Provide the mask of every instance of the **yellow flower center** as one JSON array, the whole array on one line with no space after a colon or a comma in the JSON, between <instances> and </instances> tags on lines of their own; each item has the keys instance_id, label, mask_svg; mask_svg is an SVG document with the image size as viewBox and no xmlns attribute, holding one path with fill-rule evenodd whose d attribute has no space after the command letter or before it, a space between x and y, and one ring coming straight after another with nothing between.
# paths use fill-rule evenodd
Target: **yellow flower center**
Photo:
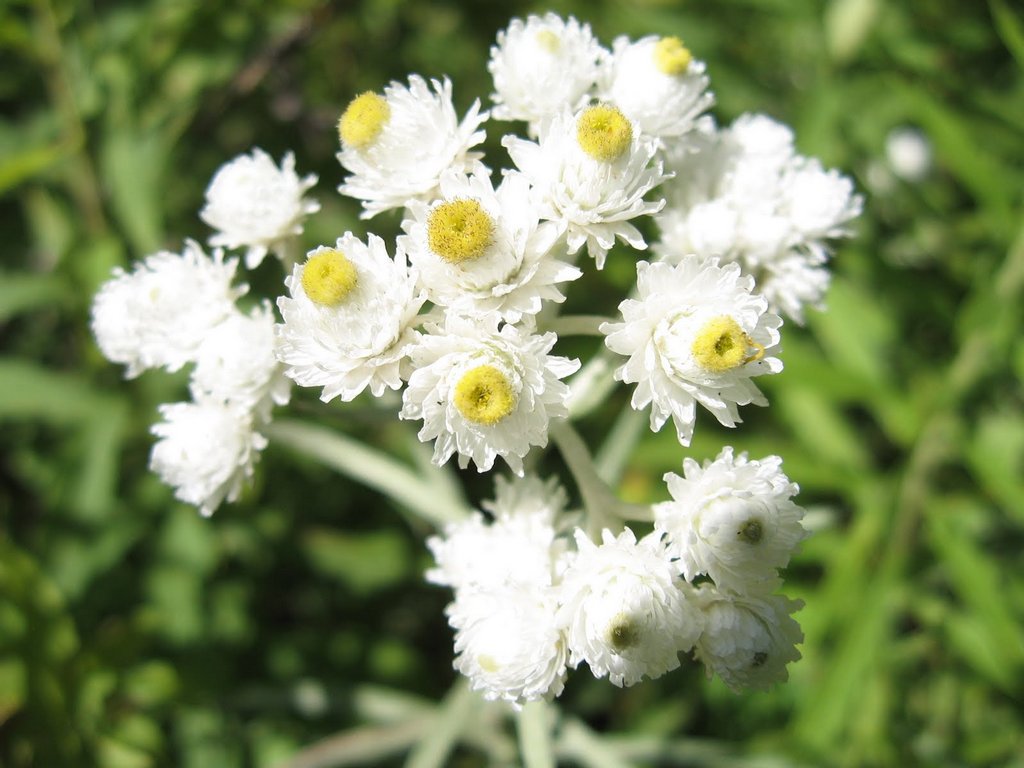
<instances>
[{"instance_id":1,"label":"yellow flower center","mask_svg":"<svg viewBox=\"0 0 1024 768\"><path fill-rule=\"evenodd\" d=\"M456 199L442 204L433 209L428 218L427 235L429 248L441 258L451 264L458 264L481 257L493 240L494 222L476 199Z\"/></svg>"},{"instance_id":2,"label":"yellow flower center","mask_svg":"<svg viewBox=\"0 0 1024 768\"><path fill-rule=\"evenodd\" d=\"M550 30L541 30L536 35L536 40L540 47L552 54L557 53L560 47L561 43L560 39L556 33Z\"/></svg>"},{"instance_id":3,"label":"yellow flower center","mask_svg":"<svg viewBox=\"0 0 1024 768\"><path fill-rule=\"evenodd\" d=\"M746 363L760 359L764 353L764 347L753 341L743 330L735 319L726 315L713 318L707 322L697 335L692 346L692 354L698 364L708 371L719 373L734 369ZM753 347L754 353L748 352Z\"/></svg>"},{"instance_id":4,"label":"yellow flower center","mask_svg":"<svg viewBox=\"0 0 1024 768\"><path fill-rule=\"evenodd\" d=\"M486 426L492 426L506 417L514 410L516 403L516 395L507 377L496 367L489 365L481 365L466 372L455 386L454 403L459 412L468 420Z\"/></svg>"},{"instance_id":5,"label":"yellow flower center","mask_svg":"<svg viewBox=\"0 0 1024 768\"><path fill-rule=\"evenodd\" d=\"M607 632L607 639L612 648L619 652L624 651L636 645L640 639L640 634L639 629L633 621L629 617L624 614L618 614L613 620Z\"/></svg>"},{"instance_id":6,"label":"yellow flower center","mask_svg":"<svg viewBox=\"0 0 1024 768\"><path fill-rule=\"evenodd\" d=\"M692 54L676 36L662 38L654 47L654 59L657 69L666 75L675 76L686 73L692 60Z\"/></svg>"},{"instance_id":7,"label":"yellow flower center","mask_svg":"<svg viewBox=\"0 0 1024 768\"><path fill-rule=\"evenodd\" d=\"M357 270L348 258L338 250L328 249L316 253L308 259L302 270L301 282L304 292L314 303L329 307L337 306L357 285Z\"/></svg>"},{"instance_id":8,"label":"yellow flower center","mask_svg":"<svg viewBox=\"0 0 1024 768\"><path fill-rule=\"evenodd\" d=\"M595 159L604 162L612 162L624 154L630 146L633 137L631 123L616 107L609 105L595 105L584 110L577 122L577 139L580 146L586 153Z\"/></svg>"},{"instance_id":9,"label":"yellow flower center","mask_svg":"<svg viewBox=\"0 0 1024 768\"><path fill-rule=\"evenodd\" d=\"M362 150L376 140L390 116L390 108L385 98L376 93L368 91L353 99L343 113L338 124L339 137L344 146Z\"/></svg>"}]
</instances>

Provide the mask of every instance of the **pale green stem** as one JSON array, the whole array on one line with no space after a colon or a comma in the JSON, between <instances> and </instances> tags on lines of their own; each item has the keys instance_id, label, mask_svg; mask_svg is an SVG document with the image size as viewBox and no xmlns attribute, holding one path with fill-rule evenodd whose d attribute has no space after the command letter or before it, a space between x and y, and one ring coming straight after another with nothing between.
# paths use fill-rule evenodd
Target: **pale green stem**
<instances>
[{"instance_id":1,"label":"pale green stem","mask_svg":"<svg viewBox=\"0 0 1024 768\"><path fill-rule=\"evenodd\" d=\"M383 726L368 726L352 729L324 739L302 750L277 768L338 768L355 765L379 765L388 758L400 754L425 737L431 731L434 721L430 716Z\"/></svg>"},{"instance_id":2,"label":"pale green stem","mask_svg":"<svg viewBox=\"0 0 1024 768\"><path fill-rule=\"evenodd\" d=\"M552 423L550 434L558 447L577 484L587 512L587 533L595 538L603 528L609 528L616 532L622 519L648 521L653 520L651 507L627 504L619 499L599 475L584 441L568 422Z\"/></svg>"},{"instance_id":3,"label":"pale green stem","mask_svg":"<svg viewBox=\"0 0 1024 768\"><path fill-rule=\"evenodd\" d=\"M617 384L612 375L612 371L615 365L614 356L609 350L603 348L575 374L570 385L570 394L567 403L571 419L575 420L584 416L603 403Z\"/></svg>"},{"instance_id":4,"label":"pale green stem","mask_svg":"<svg viewBox=\"0 0 1024 768\"><path fill-rule=\"evenodd\" d=\"M632 764L622 759L611 749L603 743L602 739L583 723L574 719L565 723L562 729L562 737L558 744L558 750L559 756L581 764L587 768L632 768Z\"/></svg>"},{"instance_id":5,"label":"pale green stem","mask_svg":"<svg viewBox=\"0 0 1024 768\"><path fill-rule=\"evenodd\" d=\"M555 768L552 734L554 710L545 699L526 703L517 718L519 743L524 768Z\"/></svg>"},{"instance_id":6,"label":"pale green stem","mask_svg":"<svg viewBox=\"0 0 1024 768\"><path fill-rule=\"evenodd\" d=\"M263 429L270 442L288 446L302 453L316 458L345 475L386 495L435 526L462 519L470 512L463 500L452 495L449 489L436 482L429 482L406 466L383 453L345 435L326 428L291 420L277 420Z\"/></svg>"},{"instance_id":7,"label":"pale green stem","mask_svg":"<svg viewBox=\"0 0 1024 768\"><path fill-rule=\"evenodd\" d=\"M611 318L599 315L571 315L554 317L545 325L544 330L554 332L560 336L579 335L602 336L599 326L605 322L609 322Z\"/></svg>"},{"instance_id":8,"label":"pale green stem","mask_svg":"<svg viewBox=\"0 0 1024 768\"><path fill-rule=\"evenodd\" d=\"M446 766L451 752L460 739L461 734L469 729L474 708L479 708L480 698L478 694L470 690L466 679L460 676L446 697L432 726L409 756L405 764L406 768L442 768Z\"/></svg>"},{"instance_id":9,"label":"pale green stem","mask_svg":"<svg viewBox=\"0 0 1024 768\"><path fill-rule=\"evenodd\" d=\"M644 413L635 410L629 405L625 405L595 458L595 466L600 477L606 482L613 485L619 481L637 442L648 424L648 416Z\"/></svg>"}]
</instances>

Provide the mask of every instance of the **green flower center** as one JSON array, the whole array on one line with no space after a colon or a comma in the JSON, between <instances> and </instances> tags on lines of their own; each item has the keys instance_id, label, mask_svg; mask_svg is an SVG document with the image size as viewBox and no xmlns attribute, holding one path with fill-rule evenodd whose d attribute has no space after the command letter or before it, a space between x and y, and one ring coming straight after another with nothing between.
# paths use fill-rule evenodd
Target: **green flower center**
<instances>
[{"instance_id":1,"label":"green flower center","mask_svg":"<svg viewBox=\"0 0 1024 768\"><path fill-rule=\"evenodd\" d=\"M744 523L737 532L738 537L752 545L760 542L763 536L763 527L761 521L755 519L751 519Z\"/></svg>"},{"instance_id":2,"label":"green flower center","mask_svg":"<svg viewBox=\"0 0 1024 768\"><path fill-rule=\"evenodd\" d=\"M670 76L677 76L686 73L692 60L692 53L686 48L678 37L664 37L655 44L653 53L655 65L659 71Z\"/></svg>"},{"instance_id":3,"label":"green flower center","mask_svg":"<svg viewBox=\"0 0 1024 768\"><path fill-rule=\"evenodd\" d=\"M743 330L736 320L730 316L719 316L708 321L696 336L692 346L692 354L697 363L706 370L716 373L732 370L744 364L762 358L765 348L752 340ZM754 348L755 352L749 353L750 348Z\"/></svg>"},{"instance_id":4,"label":"green flower center","mask_svg":"<svg viewBox=\"0 0 1024 768\"><path fill-rule=\"evenodd\" d=\"M577 140L580 146L588 155L601 162L613 162L623 155L630 147L633 136L632 127L629 121L618 108L610 105L595 105L584 110L577 122Z\"/></svg>"},{"instance_id":5,"label":"green flower center","mask_svg":"<svg viewBox=\"0 0 1024 768\"><path fill-rule=\"evenodd\" d=\"M358 96L351 101L339 120L338 129L341 142L347 147L362 149L370 145L376 140L390 116L390 108L385 98L376 93L368 91Z\"/></svg>"},{"instance_id":6,"label":"green flower center","mask_svg":"<svg viewBox=\"0 0 1024 768\"><path fill-rule=\"evenodd\" d=\"M493 241L494 222L476 199L458 199L440 204L429 215L427 226L427 238L430 249L449 264L458 264L481 257Z\"/></svg>"},{"instance_id":7,"label":"green flower center","mask_svg":"<svg viewBox=\"0 0 1024 768\"><path fill-rule=\"evenodd\" d=\"M481 365L466 372L456 385L454 393L454 403L459 412L468 420L484 426L493 426L509 415L516 407L516 395L507 377L496 367L489 365Z\"/></svg>"},{"instance_id":8,"label":"green flower center","mask_svg":"<svg viewBox=\"0 0 1024 768\"><path fill-rule=\"evenodd\" d=\"M348 258L338 250L329 249L318 252L308 259L302 270L301 281L304 292L314 303L329 307L337 306L350 294L357 284L357 270Z\"/></svg>"},{"instance_id":9,"label":"green flower center","mask_svg":"<svg viewBox=\"0 0 1024 768\"><path fill-rule=\"evenodd\" d=\"M638 644L640 640L640 631L635 622L624 614L619 614L614 619L607 632L607 639L610 645L618 652L624 651Z\"/></svg>"}]
</instances>

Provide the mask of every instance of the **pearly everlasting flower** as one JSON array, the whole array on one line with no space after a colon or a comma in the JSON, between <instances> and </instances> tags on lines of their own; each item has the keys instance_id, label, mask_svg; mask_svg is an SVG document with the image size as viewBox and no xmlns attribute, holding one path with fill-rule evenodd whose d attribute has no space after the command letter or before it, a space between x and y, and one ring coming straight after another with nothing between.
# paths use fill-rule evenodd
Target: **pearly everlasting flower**
<instances>
[{"instance_id":1,"label":"pearly everlasting flower","mask_svg":"<svg viewBox=\"0 0 1024 768\"><path fill-rule=\"evenodd\" d=\"M241 155L218 169L206 190L206 204L200 213L202 220L218 231L210 239L210 244L231 249L243 247L247 248L245 259L248 269L257 268L269 251L273 252L287 264L291 261L297 235L302 233L304 219L321 208L316 200L304 198L304 193L316 184L317 176L312 174L300 178L295 171L295 156L290 152L285 155L281 168L277 167L272 158L260 149L255 147L250 155Z\"/></svg>"},{"instance_id":2,"label":"pearly everlasting flower","mask_svg":"<svg viewBox=\"0 0 1024 768\"><path fill-rule=\"evenodd\" d=\"M497 314L468 319L449 312L444 327L433 327L431 333L424 335L410 353L414 368L403 396L400 418L424 420L418 436L422 441L435 440L434 463L441 465L457 452L460 467L465 468L471 459L481 472L490 470L499 454L517 475L523 475L522 460L533 445L546 446L549 420L567 417L568 387L560 380L579 369L579 361L548 354L558 338L552 333L538 335L506 323L499 331Z\"/></svg>"},{"instance_id":3,"label":"pearly everlasting flower","mask_svg":"<svg viewBox=\"0 0 1024 768\"><path fill-rule=\"evenodd\" d=\"M445 527L444 536L432 536L426 541L437 565L425 574L428 582L457 589L491 589L511 584L527 588L537 588L551 586L556 558L562 551L561 545L555 546L555 531L545 510L497 518L493 523L487 523L479 513Z\"/></svg>"},{"instance_id":4,"label":"pearly everlasting flower","mask_svg":"<svg viewBox=\"0 0 1024 768\"><path fill-rule=\"evenodd\" d=\"M748 404L767 405L767 401L751 380L754 376L782 371L782 362L772 354L778 351L780 318L768 312L766 299L751 292L754 278L741 276L738 264L719 266L716 259L706 263L691 255L674 267L669 264L638 262L637 300L625 300L619 307L625 322L601 325L609 349L630 359L615 371L615 379L636 384L631 405L638 410L651 405L650 426L657 431L671 415L681 444L690 445L698 402L713 413L722 425L733 427L740 420L736 406Z\"/></svg>"},{"instance_id":5,"label":"pearly everlasting flower","mask_svg":"<svg viewBox=\"0 0 1024 768\"><path fill-rule=\"evenodd\" d=\"M829 281L827 240L848 235L847 223L861 213L862 199L854 193L852 181L833 170L825 170L818 161L796 154L791 129L763 115L744 115L725 130L689 138L701 151L674 160L675 179L663 187L669 203L656 219L662 236L654 250L671 262L691 253L736 262L757 281L757 290L768 298L770 307L802 323L805 306L820 306Z\"/></svg>"},{"instance_id":6,"label":"pearly everlasting flower","mask_svg":"<svg viewBox=\"0 0 1024 768\"><path fill-rule=\"evenodd\" d=\"M482 692L488 700L504 699L518 708L523 702L554 697L562 692L567 670L565 636L555 621L556 603L553 588L505 588L459 592L447 611L452 626L456 627L454 667L469 679L471 688Z\"/></svg>"},{"instance_id":7,"label":"pearly everlasting flower","mask_svg":"<svg viewBox=\"0 0 1024 768\"><path fill-rule=\"evenodd\" d=\"M291 297L279 297L278 303L284 322L277 326L278 357L286 365L286 374L301 386L324 387L320 398L325 402L337 397L349 402L367 388L377 397L387 389L400 389L407 352L417 335L412 325L426 297L417 289L415 274L409 271L403 254L389 258L383 239L370 234L366 244L350 233L345 233L333 248L322 246L309 253L305 264L295 266L292 275L285 280Z\"/></svg>"},{"instance_id":8,"label":"pearly everlasting flower","mask_svg":"<svg viewBox=\"0 0 1024 768\"><path fill-rule=\"evenodd\" d=\"M598 268L602 268L607 252L618 238L639 249L647 248L640 231L629 221L635 218L655 213L663 207L665 201L645 202L644 195L667 178L660 162L654 160L657 149L656 141L641 136L637 126L612 105L594 105L572 116L566 111L555 117L542 128L537 144L508 135L502 140L512 160L530 181L541 218L559 222L565 226L569 254L576 253L585 243Z\"/></svg>"},{"instance_id":9,"label":"pearly everlasting flower","mask_svg":"<svg viewBox=\"0 0 1024 768\"><path fill-rule=\"evenodd\" d=\"M482 507L497 519L527 517L536 517L552 525L564 511L568 502L568 495L555 476L543 481L538 475L528 474L524 476L508 478L501 476L495 477L495 499L482 502Z\"/></svg>"},{"instance_id":10,"label":"pearly everlasting flower","mask_svg":"<svg viewBox=\"0 0 1024 768\"><path fill-rule=\"evenodd\" d=\"M628 527L616 537L607 529L602 532L602 545L596 545L578 528L575 535L578 551L562 578L559 620L566 628L570 653L569 664L574 667L584 660L597 678L606 676L617 686L632 686L644 677L655 678L680 666L678 654L688 652L701 634L703 623L701 614L693 600L693 589L680 579L665 553L659 536L650 534L639 541Z\"/></svg>"},{"instance_id":11,"label":"pearly everlasting flower","mask_svg":"<svg viewBox=\"0 0 1024 768\"><path fill-rule=\"evenodd\" d=\"M252 476L258 454L267 444L265 437L253 429L251 413L217 402L163 404L159 409L164 421L155 424L150 431L159 438L152 448L149 465L162 481L175 488L175 497L198 508L203 515L210 516L223 500L234 501L239 496L244 481Z\"/></svg>"},{"instance_id":12,"label":"pearly everlasting flower","mask_svg":"<svg viewBox=\"0 0 1024 768\"><path fill-rule=\"evenodd\" d=\"M716 672L731 689L738 692L743 688L768 689L771 685L788 680L787 664L802 657L795 646L804 640L799 624L789 615L803 607L803 601L789 599L781 595L743 596L724 594L709 585L704 585L697 592L706 624L695 649L695 658L706 665L708 677Z\"/></svg>"},{"instance_id":13,"label":"pearly everlasting flower","mask_svg":"<svg viewBox=\"0 0 1024 768\"><path fill-rule=\"evenodd\" d=\"M110 361L127 365L126 377L131 378L150 368L162 367L172 372L195 360L198 348L211 330L235 312L234 301L247 290L246 286L232 287L238 260L224 260L222 251L216 250L210 258L195 241L188 240L181 254L161 251L136 264L131 272L115 269L112 278L101 287L93 301L91 325L100 349Z\"/></svg>"},{"instance_id":14,"label":"pearly everlasting flower","mask_svg":"<svg viewBox=\"0 0 1024 768\"><path fill-rule=\"evenodd\" d=\"M704 62L695 59L679 38L650 36L634 42L625 37L616 38L600 95L602 99L615 105L647 135L664 141L677 139L693 129L699 116L713 105L714 97L707 89L709 83Z\"/></svg>"},{"instance_id":15,"label":"pearly everlasting flower","mask_svg":"<svg viewBox=\"0 0 1024 768\"><path fill-rule=\"evenodd\" d=\"M496 46L492 46L488 68L494 79L493 116L500 120L524 120L530 124L530 135L535 137L540 123L556 115L566 108L574 111L584 106L600 75L600 63L607 54L591 33L589 25L579 23L575 18L563 19L551 12L542 17L529 15L526 22L514 18L507 29L498 33Z\"/></svg>"},{"instance_id":16,"label":"pearly everlasting flower","mask_svg":"<svg viewBox=\"0 0 1024 768\"><path fill-rule=\"evenodd\" d=\"M196 401L219 401L241 409L254 411L262 420L268 421L273 404L284 405L290 398L290 383L275 355L274 315L268 303L262 303L247 316L237 311L210 331L198 348L196 365L191 378L191 391Z\"/></svg>"},{"instance_id":17,"label":"pearly everlasting flower","mask_svg":"<svg viewBox=\"0 0 1024 768\"><path fill-rule=\"evenodd\" d=\"M654 505L655 530L665 533L668 551L687 581L702 574L710 577L718 588L740 594L771 591L778 583L777 569L784 567L798 544L807 534L801 523L805 511L791 500L799 489L781 470L781 460L777 455L750 461L745 453L734 456L732 447L725 447L714 461L700 465L690 457L683 461L684 477L668 472L665 479L673 500Z\"/></svg>"},{"instance_id":18,"label":"pearly everlasting flower","mask_svg":"<svg viewBox=\"0 0 1024 768\"><path fill-rule=\"evenodd\" d=\"M402 223L407 235L399 238L432 302L464 315L497 312L503 319L514 322L540 311L543 300L562 302L566 298L555 284L575 279L582 274L578 268L556 258L552 253L561 235L561 228L553 222L541 222L531 202L529 184L521 174L509 173L495 192L487 173L479 172L469 176L451 173L441 176L440 198L428 205L414 200L408 205L409 217Z\"/></svg>"},{"instance_id":19,"label":"pearly everlasting flower","mask_svg":"<svg viewBox=\"0 0 1024 768\"><path fill-rule=\"evenodd\" d=\"M432 81L433 93L421 76L411 75L408 87L394 81L386 87L383 96L369 91L359 95L347 107L338 124L342 148L336 157L351 174L339 189L340 193L362 200L364 211L361 217L369 218L385 210L404 207L412 200L429 200L436 197L441 176L447 170L468 173L483 166L479 162L481 154L469 150L483 140L485 132L477 129L489 116L479 112L479 100L475 101L464 119L459 122L452 103L451 81Z\"/></svg>"}]
</instances>

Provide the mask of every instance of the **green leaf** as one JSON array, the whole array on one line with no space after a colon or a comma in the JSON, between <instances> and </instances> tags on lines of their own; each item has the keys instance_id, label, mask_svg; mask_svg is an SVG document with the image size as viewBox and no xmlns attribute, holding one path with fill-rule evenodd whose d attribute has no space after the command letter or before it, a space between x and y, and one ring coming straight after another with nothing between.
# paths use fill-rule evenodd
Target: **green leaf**
<instances>
[{"instance_id":1,"label":"green leaf","mask_svg":"<svg viewBox=\"0 0 1024 768\"><path fill-rule=\"evenodd\" d=\"M996 29L1007 48L1023 69L1024 67L1024 24L1002 0L990 0L990 5Z\"/></svg>"},{"instance_id":2,"label":"green leaf","mask_svg":"<svg viewBox=\"0 0 1024 768\"><path fill-rule=\"evenodd\" d=\"M314 528L305 532L302 538L303 551L313 568L325 576L340 581L358 594L368 594L394 584L407 577L409 570L410 554L404 537L395 532L385 531L362 534L341 533L323 528Z\"/></svg>"},{"instance_id":3,"label":"green leaf","mask_svg":"<svg viewBox=\"0 0 1024 768\"><path fill-rule=\"evenodd\" d=\"M61 305L68 294L65 285L57 276L52 274L0 273L0 324L21 313L40 308L47 308Z\"/></svg>"},{"instance_id":4,"label":"green leaf","mask_svg":"<svg viewBox=\"0 0 1024 768\"><path fill-rule=\"evenodd\" d=\"M880 10L878 0L833 0L825 12L825 30L830 53L836 61L844 62L852 58L858 51L869 34L877 19Z\"/></svg>"}]
</instances>

